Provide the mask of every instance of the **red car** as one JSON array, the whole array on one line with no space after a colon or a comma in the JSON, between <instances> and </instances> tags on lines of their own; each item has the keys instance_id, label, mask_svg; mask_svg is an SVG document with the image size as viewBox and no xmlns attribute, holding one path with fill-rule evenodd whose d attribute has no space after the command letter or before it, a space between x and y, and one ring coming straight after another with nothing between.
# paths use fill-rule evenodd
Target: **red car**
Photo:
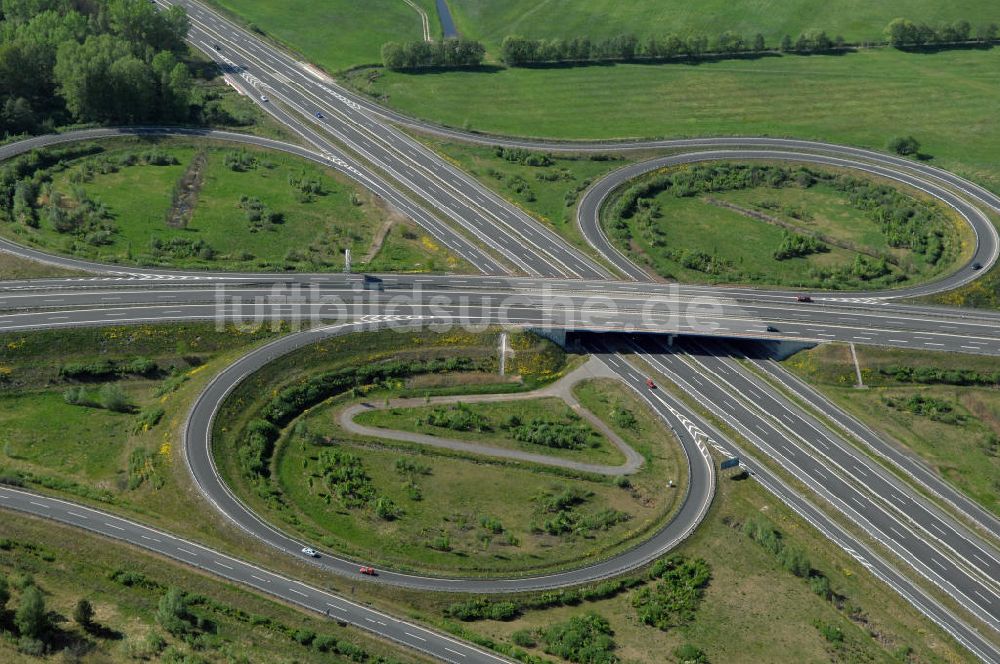
<instances>
[{"instance_id":1,"label":"red car","mask_svg":"<svg viewBox=\"0 0 1000 664\"><path fill-rule=\"evenodd\" d=\"M656 389L656 385L654 381L650 378L647 378L646 383L647 387L650 389Z\"/></svg>"},{"instance_id":2,"label":"red car","mask_svg":"<svg viewBox=\"0 0 1000 664\"><path fill-rule=\"evenodd\" d=\"M372 567L366 566L362 566L359 570L360 573L364 575L376 576L376 570Z\"/></svg>"}]
</instances>

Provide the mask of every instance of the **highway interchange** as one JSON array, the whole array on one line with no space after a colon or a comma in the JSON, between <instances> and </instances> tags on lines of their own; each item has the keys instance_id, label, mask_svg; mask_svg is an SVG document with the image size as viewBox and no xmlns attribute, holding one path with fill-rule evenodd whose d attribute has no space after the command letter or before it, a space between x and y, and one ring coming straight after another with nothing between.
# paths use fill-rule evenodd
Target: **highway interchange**
<instances>
[{"instance_id":1,"label":"highway interchange","mask_svg":"<svg viewBox=\"0 0 1000 664\"><path fill-rule=\"evenodd\" d=\"M513 579L446 579L382 572L376 582L436 591L509 592L576 585L638 568L673 547L698 525L710 505L716 479L711 449L724 456L739 456L750 475L984 661L1000 661L1000 554L996 546L1000 525L994 516L949 486L923 464L884 441L764 357L749 358L796 396L794 402L748 371L739 359L760 349L737 340L832 341L994 355L1000 355L1000 316L994 313L918 306L894 300L948 290L977 277L995 264L1000 243L985 210L1000 212L1000 197L934 167L854 148L782 139L745 138L567 145L472 135L416 122L364 100L198 3L184 1L192 21L190 43L221 63L231 83L254 99L269 98L259 105L303 139L303 146L236 134L155 128L91 130L32 139L0 148L0 158L56 142L106 138L121 133L185 133L285 150L339 170L390 203L484 273L482 277L382 275L382 290L368 290L356 275L223 274L101 265L50 255L3 241L0 250L100 275L3 283L0 293L0 331L172 321L206 320L260 324L275 319L306 322L309 327L249 353L218 375L195 402L187 422L183 449L195 484L211 504L242 530L292 556L302 544L261 519L235 497L215 471L210 448L211 423L221 401L246 375L285 353L326 336L395 326L503 324L549 330L687 335L671 346L662 337L582 334L580 340L675 429L689 462L690 489L679 515L645 543L620 555L562 573ZM640 173L665 165L721 158L777 159L857 169L914 186L950 205L969 223L978 242L968 262L948 277L916 287L880 293L813 293L813 304L795 304L795 292L657 284L608 243L596 219L607 193ZM387 122L457 139L559 151L670 150L672 154L627 166L596 182L582 197L577 220L600 260L588 256ZM143 547L366 629L447 662L507 661L493 654L182 540L110 514L17 489L0 487L0 505L54 519ZM754 446L747 450L683 401L662 390L647 390L644 379L651 373L668 378L705 411ZM357 563L327 553L312 563L335 574L357 576ZM923 583L943 591L961 611L924 589ZM920 492L902 481L890 467L915 480ZM729 345L704 341L710 337L734 340Z\"/></svg>"}]
</instances>

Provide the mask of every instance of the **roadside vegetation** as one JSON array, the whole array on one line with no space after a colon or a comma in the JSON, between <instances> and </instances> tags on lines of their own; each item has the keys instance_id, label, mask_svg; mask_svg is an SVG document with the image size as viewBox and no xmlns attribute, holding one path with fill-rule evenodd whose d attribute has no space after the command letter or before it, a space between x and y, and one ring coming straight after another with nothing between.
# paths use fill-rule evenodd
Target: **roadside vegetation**
<instances>
[{"instance_id":1,"label":"roadside vegetation","mask_svg":"<svg viewBox=\"0 0 1000 664\"><path fill-rule=\"evenodd\" d=\"M348 661L364 664L398 664L425 661L416 655L330 621L311 616L238 587L97 536L84 534L80 530L12 513L5 513L0 551L0 656L4 661L103 662L166 661L170 662L265 661L278 663Z\"/></svg>"},{"instance_id":2,"label":"roadside vegetation","mask_svg":"<svg viewBox=\"0 0 1000 664\"><path fill-rule=\"evenodd\" d=\"M355 264L363 269L412 271L459 270L467 268L415 225L389 209L375 197L340 174L288 154L209 141L123 139L106 142L78 144L29 153L0 166L0 235L48 251L101 262L223 270L304 271L342 270L344 249L351 249Z\"/></svg>"},{"instance_id":3,"label":"roadside vegetation","mask_svg":"<svg viewBox=\"0 0 1000 664\"><path fill-rule=\"evenodd\" d=\"M549 455L591 463L615 465L624 462L624 457L613 445L561 399L553 397L504 401L486 403L458 403L405 408L376 409L360 413L354 420L359 424L392 430L409 432Z\"/></svg>"},{"instance_id":4,"label":"roadside vegetation","mask_svg":"<svg viewBox=\"0 0 1000 664\"><path fill-rule=\"evenodd\" d=\"M883 288L918 282L945 273L962 257L970 235L963 222L943 206L912 191L883 182L814 167L720 162L706 165L699 164L651 173L615 191L602 209L602 222L610 238L624 251L662 277L687 282L751 283L818 288Z\"/></svg>"},{"instance_id":5,"label":"roadside vegetation","mask_svg":"<svg viewBox=\"0 0 1000 664\"><path fill-rule=\"evenodd\" d=\"M911 449L952 484L995 514L1000 514L1000 364L995 358L938 352L856 347L866 389L859 390L852 387L856 381L854 365L848 347L835 344L825 344L797 354L784 361L784 365L820 389L836 403L872 428Z\"/></svg>"},{"instance_id":6,"label":"roadside vegetation","mask_svg":"<svg viewBox=\"0 0 1000 664\"><path fill-rule=\"evenodd\" d=\"M930 626L903 600L886 590L856 563L754 482L721 477L718 494L707 519L692 536L671 553L643 571L606 582L558 591L491 598L477 596L442 602L439 611L455 633L491 646L526 663L547 661L621 663L766 661L775 663L808 661L925 662L973 661L957 644Z\"/></svg>"},{"instance_id":7,"label":"roadside vegetation","mask_svg":"<svg viewBox=\"0 0 1000 664\"><path fill-rule=\"evenodd\" d=\"M12 280L48 277L81 276L85 273L60 268L0 252L0 280Z\"/></svg>"},{"instance_id":8,"label":"roadside vegetation","mask_svg":"<svg viewBox=\"0 0 1000 664\"><path fill-rule=\"evenodd\" d=\"M391 397L521 391L543 385L565 374L568 358L553 344L524 333L511 336L514 355L507 367L514 379L497 376L498 331L475 334L384 333L347 336L301 350L249 378L224 404L222 420L229 424L215 429L216 461L227 480L253 508L309 541L380 566L445 573L495 574L561 568L587 557L607 555L650 533L672 511L684 488L662 492L663 475L683 476L670 436L658 424L649 462L641 473L619 481L534 464L509 462L400 442L368 439L350 434L336 424L339 409L358 400L380 403ZM521 405L514 401L505 408L493 403L489 409L442 410L440 423L458 426L458 432L494 421L507 423ZM559 422L560 426L580 427L579 422ZM656 421L643 415L642 428Z\"/></svg>"}]
</instances>

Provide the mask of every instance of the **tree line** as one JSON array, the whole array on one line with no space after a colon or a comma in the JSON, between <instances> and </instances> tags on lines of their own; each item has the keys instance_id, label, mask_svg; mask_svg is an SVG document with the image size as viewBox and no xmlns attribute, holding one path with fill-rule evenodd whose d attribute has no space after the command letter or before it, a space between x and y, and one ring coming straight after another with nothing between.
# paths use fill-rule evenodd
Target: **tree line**
<instances>
[{"instance_id":1,"label":"tree line","mask_svg":"<svg viewBox=\"0 0 1000 664\"><path fill-rule=\"evenodd\" d=\"M485 47L478 41L463 39L449 39L430 42L425 41L387 42L382 46L381 53L384 66L391 70L408 70L426 68L474 67L481 65L485 54Z\"/></svg>"},{"instance_id":2,"label":"tree line","mask_svg":"<svg viewBox=\"0 0 1000 664\"><path fill-rule=\"evenodd\" d=\"M974 35L971 24L966 20L960 20L953 23L944 23L936 27L904 18L895 18L885 27L884 34L889 44L897 48L907 48L940 45L962 44L972 42L988 44L996 40L998 35L998 27L996 23L979 24Z\"/></svg>"},{"instance_id":3,"label":"tree line","mask_svg":"<svg viewBox=\"0 0 1000 664\"><path fill-rule=\"evenodd\" d=\"M184 10L178 6L158 11L156 6L144 0L5 0L0 7L0 132L7 135L44 130L72 122L138 122L152 120L185 120L190 114L192 75L187 65L181 61L186 51L185 38L190 24Z\"/></svg>"},{"instance_id":4,"label":"tree line","mask_svg":"<svg viewBox=\"0 0 1000 664\"><path fill-rule=\"evenodd\" d=\"M747 35L733 31L726 31L714 38L703 35L681 35L653 36L642 39L633 34L622 34L602 39L594 39L584 36L570 38L533 39L512 35L503 38L500 49L500 60L509 67L520 67L541 64L616 61L622 62L737 55L776 52L805 54L831 52L851 46L841 35L832 36L820 28L802 31L796 38L786 33L777 44L769 45L762 33ZM483 45L475 41L460 39L431 42L389 42L383 45L382 56L385 67L392 70L480 66L486 53ZM897 48L916 47L930 45L958 45L970 43L991 43L999 37L997 23L981 24L974 32L971 24L965 19L935 27L898 17L885 28L885 42Z\"/></svg>"},{"instance_id":5,"label":"tree line","mask_svg":"<svg viewBox=\"0 0 1000 664\"><path fill-rule=\"evenodd\" d=\"M704 35L683 35L653 36L643 40L631 34L623 34L601 40L593 40L586 36L569 39L529 39L517 36L506 36L501 45L501 60L510 67L550 63L581 63L599 61L645 61L678 58L694 58L723 55L756 54L777 51L800 53L814 53L834 50L847 45L842 36L829 37L823 30L807 30L794 39L791 35L784 36L778 46L768 45L763 35L759 33L749 36L732 31L725 31L713 40Z\"/></svg>"}]
</instances>

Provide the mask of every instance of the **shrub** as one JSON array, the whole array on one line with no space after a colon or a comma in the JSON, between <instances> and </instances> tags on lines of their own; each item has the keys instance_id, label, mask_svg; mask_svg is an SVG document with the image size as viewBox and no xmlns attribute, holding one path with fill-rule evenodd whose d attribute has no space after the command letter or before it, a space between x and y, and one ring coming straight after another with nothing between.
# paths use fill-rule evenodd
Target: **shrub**
<instances>
[{"instance_id":1,"label":"shrub","mask_svg":"<svg viewBox=\"0 0 1000 664\"><path fill-rule=\"evenodd\" d=\"M612 638L613 634L607 619L593 612L570 618L568 622L551 625L542 632L541 639L545 646L545 652L578 664L616 664L621 660L614 654L615 644Z\"/></svg>"},{"instance_id":2,"label":"shrub","mask_svg":"<svg viewBox=\"0 0 1000 664\"><path fill-rule=\"evenodd\" d=\"M91 626L94 615L94 609L90 602L85 598L81 598L75 605L73 613L73 620L82 627L87 628Z\"/></svg>"},{"instance_id":3,"label":"shrub","mask_svg":"<svg viewBox=\"0 0 1000 664\"><path fill-rule=\"evenodd\" d=\"M912 136L900 136L892 138L889 142L887 146L889 150L899 155L906 156L918 154L920 147L919 142Z\"/></svg>"},{"instance_id":4,"label":"shrub","mask_svg":"<svg viewBox=\"0 0 1000 664\"><path fill-rule=\"evenodd\" d=\"M110 383L102 386L99 392L99 401L102 407L110 411L123 413L132 411L133 407L124 391L116 384Z\"/></svg>"},{"instance_id":5,"label":"shrub","mask_svg":"<svg viewBox=\"0 0 1000 664\"><path fill-rule=\"evenodd\" d=\"M700 649L690 644L685 644L676 648L673 653L677 660L678 664L708 664L709 662L706 654Z\"/></svg>"},{"instance_id":6,"label":"shrub","mask_svg":"<svg viewBox=\"0 0 1000 664\"><path fill-rule=\"evenodd\" d=\"M659 580L653 587L646 587L636 592L632 598L632 604L636 609L639 620L645 624L655 626L664 631L686 624L692 620L703 596L703 590L711 578L711 572L707 562L702 559L688 559L679 555L672 555L656 562L650 572L650 577Z\"/></svg>"},{"instance_id":7,"label":"shrub","mask_svg":"<svg viewBox=\"0 0 1000 664\"><path fill-rule=\"evenodd\" d=\"M14 622L19 634L22 638L39 639L49 630L49 621L43 596L38 587L32 584L23 590L19 605L15 613Z\"/></svg>"}]
</instances>

